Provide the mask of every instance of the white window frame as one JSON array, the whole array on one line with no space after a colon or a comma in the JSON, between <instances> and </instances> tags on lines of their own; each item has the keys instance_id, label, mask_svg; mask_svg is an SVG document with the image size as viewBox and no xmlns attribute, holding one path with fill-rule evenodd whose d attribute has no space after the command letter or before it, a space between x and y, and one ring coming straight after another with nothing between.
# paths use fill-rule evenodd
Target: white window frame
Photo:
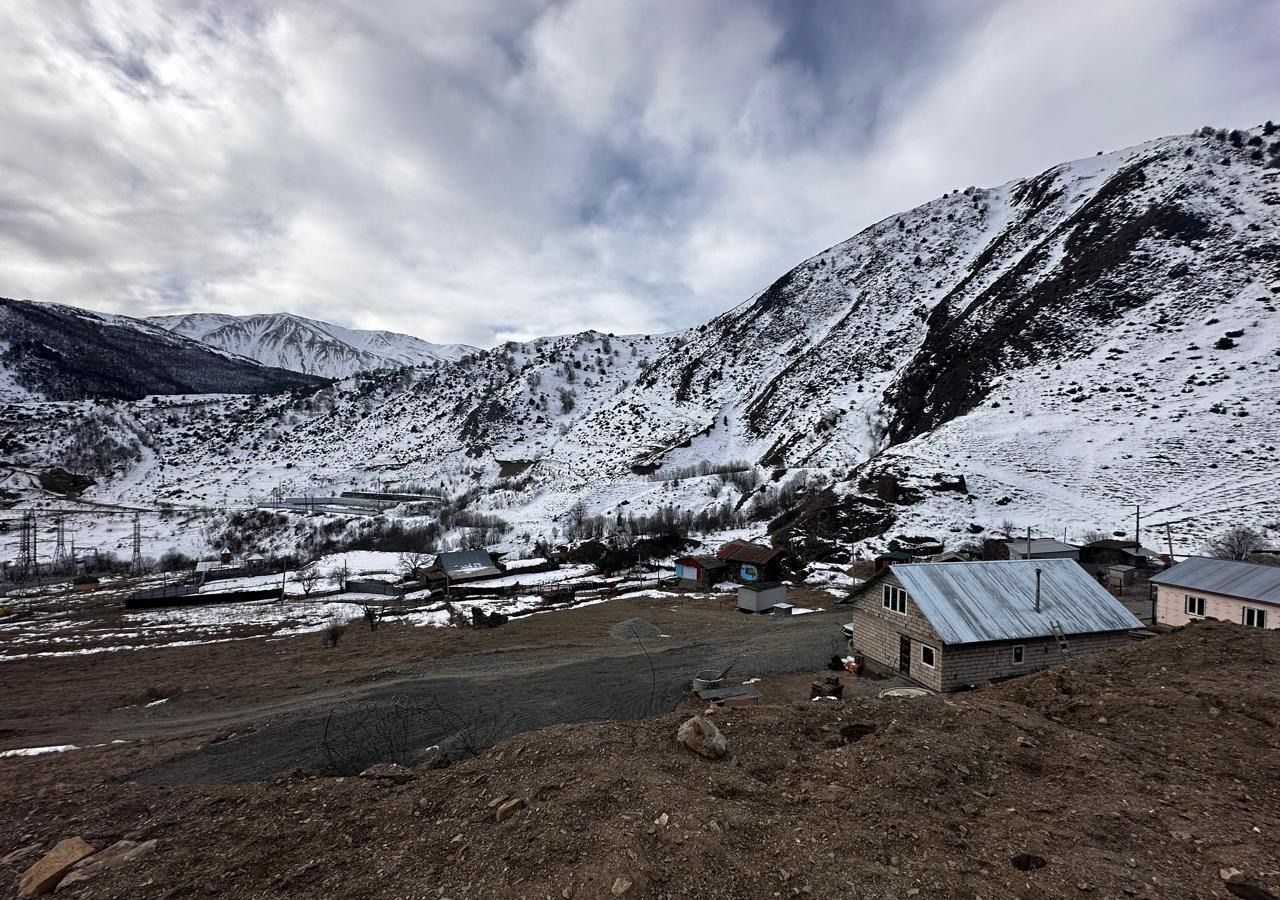
<instances>
[{"instance_id":1,"label":"white window frame","mask_svg":"<svg viewBox=\"0 0 1280 900\"><path fill-rule=\"evenodd\" d=\"M1205 598L1192 595L1186 595L1185 600L1185 611L1187 616L1191 618L1202 619L1206 617L1207 603ZM1193 611L1193 603L1198 605L1199 612Z\"/></svg>"},{"instance_id":2,"label":"white window frame","mask_svg":"<svg viewBox=\"0 0 1280 900\"><path fill-rule=\"evenodd\" d=\"M1019 644L1012 647L1012 665L1021 665L1025 663L1025 644Z\"/></svg>"},{"instance_id":3,"label":"white window frame","mask_svg":"<svg viewBox=\"0 0 1280 900\"><path fill-rule=\"evenodd\" d=\"M920 663L927 668L936 669L936 658L937 650L931 646L920 643ZM925 659L925 653L926 649L933 657L934 661L930 662Z\"/></svg>"},{"instance_id":4,"label":"white window frame","mask_svg":"<svg viewBox=\"0 0 1280 900\"><path fill-rule=\"evenodd\" d=\"M907 609L907 593L905 589L895 585L885 584L882 588L882 607L901 615L906 615Z\"/></svg>"},{"instance_id":5,"label":"white window frame","mask_svg":"<svg viewBox=\"0 0 1280 900\"><path fill-rule=\"evenodd\" d=\"M1242 613L1242 624L1249 627L1266 628L1267 611L1265 609L1252 607L1244 607ZM1254 621L1250 623L1249 619L1252 612Z\"/></svg>"}]
</instances>

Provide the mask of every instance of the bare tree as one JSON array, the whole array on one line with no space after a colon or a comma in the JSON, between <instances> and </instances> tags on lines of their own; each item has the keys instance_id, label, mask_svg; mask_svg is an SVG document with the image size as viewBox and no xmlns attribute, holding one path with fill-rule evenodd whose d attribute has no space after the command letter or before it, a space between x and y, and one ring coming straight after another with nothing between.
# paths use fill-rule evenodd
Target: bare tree
<instances>
[{"instance_id":1,"label":"bare tree","mask_svg":"<svg viewBox=\"0 0 1280 900\"><path fill-rule=\"evenodd\" d=\"M1205 546L1208 553L1215 558L1233 560L1247 560L1253 552L1263 549L1267 544L1261 532L1242 525L1236 525L1222 532L1207 541Z\"/></svg>"},{"instance_id":2,"label":"bare tree","mask_svg":"<svg viewBox=\"0 0 1280 900\"><path fill-rule=\"evenodd\" d=\"M345 591L347 581L349 577L349 568L345 562L341 566L337 566L329 570L324 577L328 579L335 589L339 591Z\"/></svg>"},{"instance_id":3,"label":"bare tree","mask_svg":"<svg viewBox=\"0 0 1280 900\"><path fill-rule=\"evenodd\" d=\"M309 597L318 585L322 578L324 577L315 563L311 563L296 571L292 580L301 586L304 596Z\"/></svg>"},{"instance_id":4,"label":"bare tree","mask_svg":"<svg viewBox=\"0 0 1280 900\"><path fill-rule=\"evenodd\" d=\"M417 551L407 551L399 554L398 565L404 580L415 580L421 578L422 572L429 565L432 555Z\"/></svg>"},{"instance_id":5,"label":"bare tree","mask_svg":"<svg viewBox=\"0 0 1280 900\"><path fill-rule=\"evenodd\" d=\"M1001 521L999 528L1000 532L1007 538L1013 538L1013 532L1016 526L1013 520L1009 518L1006 518Z\"/></svg>"},{"instance_id":6,"label":"bare tree","mask_svg":"<svg viewBox=\"0 0 1280 900\"><path fill-rule=\"evenodd\" d=\"M1112 536L1098 529L1091 529L1084 532L1082 539L1085 544L1090 544L1095 542L1109 539Z\"/></svg>"}]
</instances>

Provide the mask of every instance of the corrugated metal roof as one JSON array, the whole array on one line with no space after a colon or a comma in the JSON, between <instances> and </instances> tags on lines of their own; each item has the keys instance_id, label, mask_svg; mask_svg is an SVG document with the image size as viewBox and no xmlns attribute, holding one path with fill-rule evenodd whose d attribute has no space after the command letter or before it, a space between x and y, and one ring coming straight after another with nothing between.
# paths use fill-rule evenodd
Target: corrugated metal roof
<instances>
[{"instance_id":1,"label":"corrugated metal roof","mask_svg":"<svg viewBox=\"0 0 1280 900\"><path fill-rule=\"evenodd\" d=\"M1199 557L1192 557L1151 578L1151 583L1175 586L1265 603L1280 604L1280 567L1256 563Z\"/></svg>"},{"instance_id":2,"label":"corrugated metal roof","mask_svg":"<svg viewBox=\"0 0 1280 900\"><path fill-rule=\"evenodd\" d=\"M762 565L767 564L781 554L781 550L737 539L723 545L716 554L721 559L750 564Z\"/></svg>"},{"instance_id":3,"label":"corrugated metal roof","mask_svg":"<svg viewBox=\"0 0 1280 900\"><path fill-rule=\"evenodd\" d=\"M442 552L438 556L438 564L450 578L466 577L471 578L502 574L493 563L490 553L483 550Z\"/></svg>"},{"instance_id":4,"label":"corrugated metal roof","mask_svg":"<svg viewBox=\"0 0 1280 900\"><path fill-rule=\"evenodd\" d=\"M894 565L889 568L946 645L1047 637L1052 634L1051 623L1057 622L1067 635L1141 628L1143 624L1072 560L1064 559L929 563ZM1035 608L1036 569L1041 570L1041 605L1038 614Z\"/></svg>"},{"instance_id":5,"label":"corrugated metal roof","mask_svg":"<svg viewBox=\"0 0 1280 900\"><path fill-rule=\"evenodd\" d=\"M1077 551L1077 547L1052 539L1032 539L1030 543L1031 553L1057 553ZM1027 553L1028 543L1026 539L1005 541L1010 550L1025 554Z\"/></svg>"}]
</instances>

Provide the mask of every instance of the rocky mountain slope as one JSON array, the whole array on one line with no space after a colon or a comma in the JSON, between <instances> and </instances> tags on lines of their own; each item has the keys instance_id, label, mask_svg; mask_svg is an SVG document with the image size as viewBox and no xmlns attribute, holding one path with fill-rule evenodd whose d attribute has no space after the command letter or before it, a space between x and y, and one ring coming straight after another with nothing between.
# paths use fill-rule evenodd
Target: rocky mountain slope
<instances>
[{"instance_id":1,"label":"rocky mountain slope","mask_svg":"<svg viewBox=\"0 0 1280 900\"><path fill-rule=\"evenodd\" d=\"M475 348L455 344L445 345L433 344L411 336L385 331L355 330L290 314L266 314L243 316L198 313L192 314L150 317L150 321L161 327L226 351L257 360L266 365L329 378L341 378L362 371L419 364L442 360L455 361L465 354L476 352Z\"/></svg>"},{"instance_id":2,"label":"rocky mountain slope","mask_svg":"<svg viewBox=\"0 0 1280 900\"><path fill-rule=\"evenodd\" d=\"M192 341L136 319L94 313L66 306L0 298L0 400L78 400L88 398L135 400L151 394L271 393L318 386L322 380L270 367Z\"/></svg>"},{"instance_id":3,"label":"rocky mountain slope","mask_svg":"<svg viewBox=\"0 0 1280 900\"><path fill-rule=\"evenodd\" d=\"M251 502L275 486L299 494L361 484L420 484L471 497L472 509L509 520L513 543L559 533L584 511L610 520L671 510L763 526L802 496L810 503L776 524L827 554L876 546L895 533L931 534L954 544L1004 521L1046 533L1126 528L1138 503L1150 524L1170 525L1146 537L1188 550L1229 522L1280 523L1280 470L1269 463L1280 445L1280 133L1262 128L1169 137L1066 164L995 188L966 188L881 222L802 263L742 305L682 334L658 336L579 335L540 339L394 371L353 376L307 397L239 399L192 409L137 409L130 426L152 435L156 459L94 489L102 501ZM36 414L48 426L28 437L28 463L59 437L59 411ZM207 441L210 425L226 440Z\"/></svg>"}]
</instances>

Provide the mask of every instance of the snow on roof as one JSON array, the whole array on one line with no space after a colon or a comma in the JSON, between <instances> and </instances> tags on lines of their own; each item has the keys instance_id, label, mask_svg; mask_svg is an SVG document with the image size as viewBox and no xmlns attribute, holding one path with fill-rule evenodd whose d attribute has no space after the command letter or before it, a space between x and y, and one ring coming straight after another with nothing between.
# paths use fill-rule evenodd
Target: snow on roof
<instances>
[{"instance_id":1,"label":"snow on roof","mask_svg":"<svg viewBox=\"0 0 1280 900\"><path fill-rule=\"evenodd\" d=\"M1052 634L1052 623L1057 622L1067 635L1135 629L1142 627L1141 622L1085 572L1074 560L1060 559L905 564L890 566L892 572L946 645L1047 637ZM1036 571L1040 570L1040 612L1035 609Z\"/></svg>"},{"instance_id":2,"label":"snow on roof","mask_svg":"<svg viewBox=\"0 0 1280 900\"><path fill-rule=\"evenodd\" d=\"M501 574L500 570L495 566L489 553L483 550L469 550L440 553L437 558L438 564L450 578L463 577L477 577Z\"/></svg>"},{"instance_id":3,"label":"snow on roof","mask_svg":"<svg viewBox=\"0 0 1280 900\"><path fill-rule=\"evenodd\" d=\"M1280 604L1280 567L1258 563L1197 557L1192 557L1151 578L1150 583L1181 587L1265 603Z\"/></svg>"}]
</instances>

